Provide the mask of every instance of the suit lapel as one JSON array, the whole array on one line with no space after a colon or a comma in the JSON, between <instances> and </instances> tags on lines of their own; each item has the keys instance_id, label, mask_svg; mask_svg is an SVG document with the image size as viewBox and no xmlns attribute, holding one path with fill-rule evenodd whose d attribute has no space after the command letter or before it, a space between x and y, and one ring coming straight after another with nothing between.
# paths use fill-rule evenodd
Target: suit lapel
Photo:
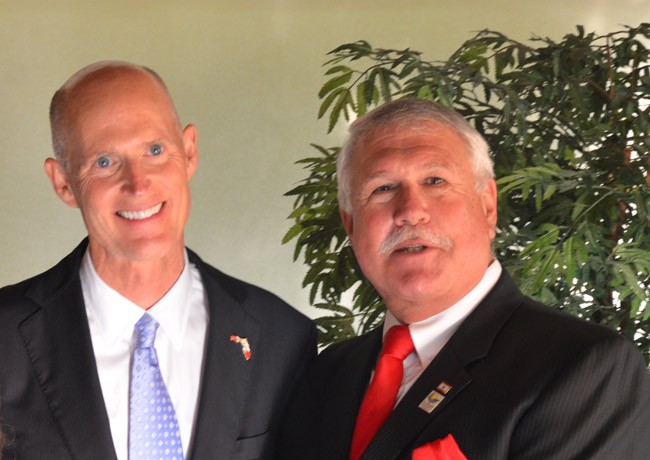
<instances>
[{"instance_id":1,"label":"suit lapel","mask_svg":"<svg viewBox=\"0 0 650 460\"><path fill-rule=\"evenodd\" d=\"M362 456L362 460L384 460L396 458L412 440L419 433L430 423L432 419L444 409L471 381L462 364L448 348L442 350L436 358L425 370L388 418Z\"/></svg>"},{"instance_id":2,"label":"suit lapel","mask_svg":"<svg viewBox=\"0 0 650 460\"><path fill-rule=\"evenodd\" d=\"M423 430L437 417L442 416L460 393L471 384L471 377L466 370L467 365L486 356L489 352L492 343L507 320L524 298L504 269L498 283L463 323L410 389L383 425L362 456L361 460L392 460L398 458Z\"/></svg>"},{"instance_id":3,"label":"suit lapel","mask_svg":"<svg viewBox=\"0 0 650 460\"><path fill-rule=\"evenodd\" d=\"M53 418L58 427L73 458L80 459L101 457L107 459L116 459L109 425L97 372L78 273L80 260L85 250L85 242L52 270L46 282L37 283L27 293L38 306L19 325L21 335Z\"/></svg>"},{"instance_id":4,"label":"suit lapel","mask_svg":"<svg viewBox=\"0 0 650 460\"><path fill-rule=\"evenodd\" d=\"M331 375L317 376L320 381L314 386L319 390L310 396L314 401L322 401L322 411L318 416L320 420L316 433L309 433L309 437L316 435L321 439L314 444L319 446L318 458L327 460L331 459L348 458L358 411L369 383L372 370L375 364L381 348L382 329L378 328L370 333L353 339L336 349L336 353L342 354L343 358L332 361L336 366Z\"/></svg>"},{"instance_id":5,"label":"suit lapel","mask_svg":"<svg viewBox=\"0 0 650 460\"><path fill-rule=\"evenodd\" d=\"M246 313L240 306L241 300L227 291L208 273L205 264L194 254L190 252L190 258L199 268L207 294L209 306L209 322L197 419L190 457L194 460L221 458L231 458L240 430L242 419L245 415L247 394L250 388L251 370L255 364L255 350L259 338L260 326L256 319ZM231 341L232 334L247 339L253 352L249 360L245 359L241 344Z\"/></svg>"}]
</instances>

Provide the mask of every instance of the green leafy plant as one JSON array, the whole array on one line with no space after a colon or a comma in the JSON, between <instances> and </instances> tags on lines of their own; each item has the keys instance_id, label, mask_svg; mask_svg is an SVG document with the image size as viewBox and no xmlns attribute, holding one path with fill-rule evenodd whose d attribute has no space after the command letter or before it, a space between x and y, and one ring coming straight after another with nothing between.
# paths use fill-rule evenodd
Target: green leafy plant
<instances>
[{"instance_id":1,"label":"green leafy plant","mask_svg":"<svg viewBox=\"0 0 650 460\"><path fill-rule=\"evenodd\" d=\"M445 61L429 62L418 51L375 48L365 41L345 44L332 51L325 65L326 82L320 90L321 105L318 117L328 120L328 133L339 123L359 116L381 103L406 96L438 101L459 111L484 135L492 150L499 189L499 223L493 251L526 294L585 319L611 327L634 342L650 361L650 113L650 53L644 44L650 39L650 23L603 35L587 33L580 27L557 43L547 38L533 38L529 44L517 42L496 31L484 30L466 42ZM296 261L302 257L309 269L302 285L310 288L311 302L328 313L317 320L323 346L375 328L381 321L385 305L363 276L346 238L337 210L335 162L339 147L314 146L314 154L300 161L309 176L286 195L294 197L293 222L283 241L294 241Z\"/></svg>"}]
</instances>

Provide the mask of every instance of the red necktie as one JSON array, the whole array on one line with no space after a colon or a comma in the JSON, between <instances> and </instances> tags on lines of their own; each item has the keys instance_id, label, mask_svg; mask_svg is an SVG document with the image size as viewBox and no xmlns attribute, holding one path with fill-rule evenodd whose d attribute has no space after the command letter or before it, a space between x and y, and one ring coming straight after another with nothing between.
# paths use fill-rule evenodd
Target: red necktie
<instances>
[{"instance_id":1,"label":"red necktie","mask_svg":"<svg viewBox=\"0 0 650 460\"><path fill-rule=\"evenodd\" d=\"M358 460L372 439L393 409L395 404L397 393L401 384L403 375L403 360L413 351L414 346L407 326L392 326L384 337L384 345L379 359L375 368L375 372L361 405L356 422L350 455L350 460Z\"/></svg>"}]
</instances>

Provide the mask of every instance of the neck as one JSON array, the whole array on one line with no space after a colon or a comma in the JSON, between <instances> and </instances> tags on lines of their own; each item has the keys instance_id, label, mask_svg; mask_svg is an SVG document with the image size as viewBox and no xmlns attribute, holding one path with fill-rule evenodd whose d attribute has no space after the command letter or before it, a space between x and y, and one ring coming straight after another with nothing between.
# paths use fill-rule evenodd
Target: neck
<instances>
[{"instance_id":1,"label":"neck","mask_svg":"<svg viewBox=\"0 0 650 460\"><path fill-rule=\"evenodd\" d=\"M178 279L184 268L184 248L169 255L155 259L137 260L114 257L107 257L93 252L91 247L90 255L96 272L101 279L114 290L137 305L147 310L157 303L171 288Z\"/></svg>"}]
</instances>

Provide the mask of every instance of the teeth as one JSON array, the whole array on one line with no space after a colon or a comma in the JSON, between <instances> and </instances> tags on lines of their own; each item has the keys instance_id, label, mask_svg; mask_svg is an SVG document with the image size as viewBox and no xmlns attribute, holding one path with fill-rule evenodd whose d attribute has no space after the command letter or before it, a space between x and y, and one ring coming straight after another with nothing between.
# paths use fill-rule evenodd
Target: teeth
<instances>
[{"instance_id":1,"label":"teeth","mask_svg":"<svg viewBox=\"0 0 650 460\"><path fill-rule=\"evenodd\" d=\"M159 204L149 209L140 211L119 211L116 213L120 216L129 220L138 220L145 219L154 215L158 213L162 207L162 203Z\"/></svg>"},{"instance_id":2,"label":"teeth","mask_svg":"<svg viewBox=\"0 0 650 460\"><path fill-rule=\"evenodd\" d=\"M414 246L410 246L403 249L403 251L411 253L416 252L418 252L424 249L424 246L422 245L418 245Z\"/></svg>"}]
</instances>

